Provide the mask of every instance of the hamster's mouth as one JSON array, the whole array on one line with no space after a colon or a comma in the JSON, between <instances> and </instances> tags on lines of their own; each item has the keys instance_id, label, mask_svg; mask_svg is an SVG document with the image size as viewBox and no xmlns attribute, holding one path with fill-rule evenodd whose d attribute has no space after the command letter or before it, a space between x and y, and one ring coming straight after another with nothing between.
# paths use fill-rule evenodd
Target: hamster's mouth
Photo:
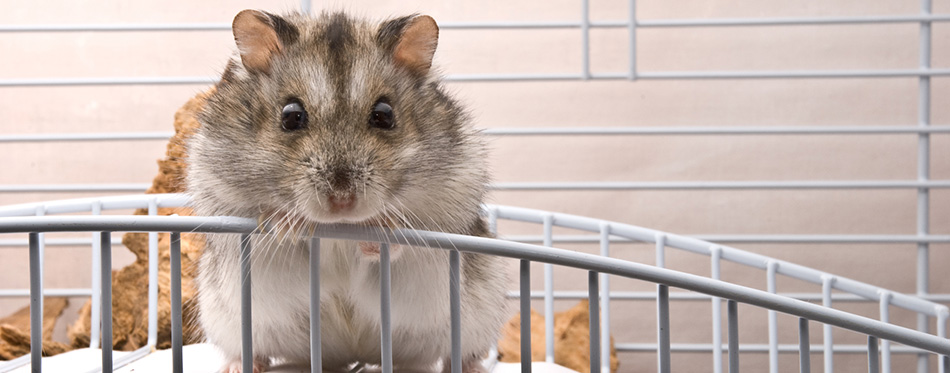
<instances>
[{"instance_id":1,"label":"hamster's mouth","mask_svg":"<svg viewBox=\"0 0 950 373\"><path fill-rule=\"evenodd\" d=\"M292 211L273 209L267 209L262 212L258 219L259 225L266 230L271 231L289 231L312 230L316 224L332 224L341 223L380 227L389 227L393 229L394 225L390 220L383 217L379 214L374 214L368 217L355 217L333 213L318 217L313 214L303 214L298 211Z\"/></svg>"},{"instance_id":2,"label":"hamster's mouth","mask_svg":"<svg viewBox=\"0 0 950 373\"><path fill-rule=\"evenodd\" d=\"M368 224L384 214L381 202L369 195L360 195L350 190L343 191L317 192L323 196L306 201L306 205L300 207L305 211L306 217L318 223L337 223Z\"/></svg>"},{"instance_id":3,"label":"hamster's mouth","mask_svg":"<svg viewBox=\"0 0 950 373\"><path fill-rule=\"evenodd\" d=\"M357 199L354 194L348 193L346 194L336 194L330 195L327 199L329 205L329 209L332 214L346 215L355 209L357 203Z\"/></svg>"},{"instance_id":4,"label":"hamster's mouth","mask_svg":"<svg viewBox=\"0 0 950 373\"><path fill-rule=\"evenodd\" d=\"M324 196L322 201L317 201L313 199L298 202L295 206L280 208L264 208L258 220L264 226L287 226L293 228L311 226L317 224L330 224L341 223L380 226L389 226L379 223L387 220L383 211L375 206L373 201L356 197L352 194Z\"/></svg>"}]
</instances>

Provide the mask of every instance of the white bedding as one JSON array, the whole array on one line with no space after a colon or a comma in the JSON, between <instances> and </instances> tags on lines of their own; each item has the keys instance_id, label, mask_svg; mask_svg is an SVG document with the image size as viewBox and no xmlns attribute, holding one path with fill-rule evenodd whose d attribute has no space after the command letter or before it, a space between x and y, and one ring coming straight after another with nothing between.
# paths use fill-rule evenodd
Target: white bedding
<instances>
[{"instance_id":1,"label":"white bedding","mask_svg":"<svg viewBox=\"0 0 950 373\"><path fill-rule=\"evenodd\" d=\"M56 373L88 372L99 367L101 360L101 350L88 348L71 351L43 359L43 372ZM216 349L210 344L196 344L183 347L183 359L184 373L217 373L223 363L223 359ZM127 373L166 373L171 372L172 359L171 350L158 350L115 371ZM551 363L536 362L532 363L532 372L551 373L575 373L577 372ZM520 363L496 363L492 369L492 373L511 373L520 372ZM277 366L267 371L275 373L309 373L309 366ZM30 373L30 364L13 371L17 373ZM114 351L113 356L116 360L130 352ZM376 372L380 370L371 368L362 370L364 372Z\"/></svg>"}]
</instances>

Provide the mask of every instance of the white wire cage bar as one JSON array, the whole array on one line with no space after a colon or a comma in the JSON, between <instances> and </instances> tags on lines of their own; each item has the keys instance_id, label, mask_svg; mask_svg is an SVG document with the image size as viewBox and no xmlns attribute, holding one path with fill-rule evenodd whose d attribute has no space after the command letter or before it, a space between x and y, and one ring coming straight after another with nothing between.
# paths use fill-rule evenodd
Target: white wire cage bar
<instances>
[{"instance_id":1,"label":"white wire cage bar","mask_svg":"<svg viewBox=\"0 0 950 373\"><path fill-rule=\"evenodd\" d=\"M737 369L740 353L768 353L773 362L780 353L800 353L804 364L811 353L822 351L826 368L833 368L834 353L869 353L869 371L875 371L877 355L881 356L881 365L889 372L891 353L940 354L938 372L945 372L950 351L950 340L946 339L948 307L909 295L902 294L809 268L721 245L640 227L588 218L513 207L486 206L486 214L495 228L499 219L576 229L599 233L602 238L612 235L656 245L657 267L613 258L509 241L406 230L382 231L372 228L342 225L329 225L318 228L311 246L318 249L320 238L370 240L504 256L521 260L521 302L523 316L530 308L530 261L588 270L589 287L586 297L591 300L591 343L592 371L609 370L604 364L609 361L604 342L609 340L609 324L597 320L606 320L609 310L609 300L614 297L600 275L613 275L658 283L656 296L659 328L657 344L616 344L620 351L657 351L660 371L669 371L670 352L712 352L715 365L721 356L722 340L715 339L711 345L671 343L669 336L669 286L700 293L703 299L713 299L713 330L722 330L719 299L728 299L728 335L735 336L738 327L736 301L800 317L805 326L809 320L870 335L869 345L834 345L828 334L822 346L809 346L806 327L800 333L800 345L781 344L771 336L777 325L769 323L769 345L739 344L735 338L728 339L729 370ZM238 233L246 236L258 231L257 222L252 219L220 217L138 216L94 215L104 209L187 206L188 198L182 195L141 195L64 201L17 206L0 209L0 233L28 232L31 257L31 310L42 310L42 232L97 232L100 268L111 268L111 231L172 232L171 258L173 317L172 347L175 365L181 365L180 251L177 232ZM117 369L146 355L153 344L115 361L111 358L110 271L100 271L103 370ZM709 256L714 269L710 278L664 269L666 249L675 249ZM718 280L721 260L767 271L768 291L756 290ZM775 278L780 275L823 285L822 306L775 293ZM852 296L881 302L881 322L831 308L831 290L842 291ZM935 335L887 324L890 306L937 318L939 327ZM311 256L311 292L319 298L319 256ZM0 366L0 371L7 371L31 362L38 368L39 350L33 355ZM62 213L89 212L91 216L34 216L29 211L45 210ZM388 284L383 281L381 314L386 321L389 311ZM448 264L453 290L458 288L458 262L451 259ZM246 280L242 303L246 319L251 317L249 284ZM249 273L250 240L242 240L243 269ZM453 364L459 364L460 335L453 334ZM314 361L319 362L319 333L312 333ZM457 291L452 291L452 316L458 318ZM385 345L388 322L383 321L383 353L392 353ZM314 315L311 331L319 329L318 306ZM42 328L34 328L33 340L41 340ZM530 352L530 338L522 338L522 348ZM250 341L250 324L243 324L246 339ZM150 288L150 309L158 300ZM522 324L522 333L530 333L530 321ZM150 257L149 268L157 267L157 260ZM601 254L610 241L602 239ZM453 333L460 327L456 318L453 322ZM245 347L246 356L252 356L248 342ZM892 348L890 340L902 344ZM389 256L383 255L382 263L386 264ZM318 363L313 364L314 371L320 371ZM149 322L150 334L155 326ZM809 371L806 363L801 370Z\"/></svg>"}]
</instances>

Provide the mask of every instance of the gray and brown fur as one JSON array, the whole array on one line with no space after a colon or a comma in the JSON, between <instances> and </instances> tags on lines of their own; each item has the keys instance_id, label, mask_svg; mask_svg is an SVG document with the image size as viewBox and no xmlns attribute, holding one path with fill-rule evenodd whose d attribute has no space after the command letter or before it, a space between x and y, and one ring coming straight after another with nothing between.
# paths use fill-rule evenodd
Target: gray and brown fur
<instances>
[{"instance_id":1,"label":"gray and brown fur","mask_svg":"<svg viewBox=\"0 0 950 373\"><path fill-rule=\"evenodd\" d=\"M216 90L199 116L202 126L189 144L188 189L199 215L228 215L258 218L277 233L254 237L252 257L254 320L254 349L262 369L271 358L293 362L309 361L308 254L305 241L294 235L322 223L345 222L488 236L485 224L478 214L487 186L486 154L463 109L447 95L430 65L437 38L436 24L427 16L403 17L375 24L336 13L312 17L296 14L281 16L246 10L235 18L234 32L239 51L229 63ZM324 240L321 263L324 367L337 370L354 363L379 363L379 319L378 257L355 242ZM396 367L425 368L449 356L448 252L434 248L394 247L392 270L393 350ZM199 268L198 295L201 322L206 334L233 362L240 358L238 237L212 234ZM466 371L479 371L478 362L494 344L506 315L504 298L506 281L501 259L464 253L461 261L463 348ZM281 128L281 109L292 99L298 100L309 114L308 127L291 132ZM367 125L371 108L381 97L389 101L395 114L395 127L389 131ZM341 212L330 209L332 198L354 198L354 205ZM225 370L239 371L233 364Z\"/></svg>"}]
</instances>

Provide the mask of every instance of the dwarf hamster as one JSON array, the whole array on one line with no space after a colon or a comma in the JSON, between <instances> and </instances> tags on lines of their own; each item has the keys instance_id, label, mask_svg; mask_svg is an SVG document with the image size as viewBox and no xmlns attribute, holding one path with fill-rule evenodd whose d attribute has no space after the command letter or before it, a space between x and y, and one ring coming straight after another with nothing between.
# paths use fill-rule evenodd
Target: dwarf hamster
<instances>
[{"instance_id":1,"label":"dwarf hamster","mask_svg":"<svg viewBox=\"0 0 950 373\"><path fill-rule=\"evenodd\" d=\"M416 15L372 23L340 13L276 15L249 9L237 14L232 25L237 50L199 117L201 125L188 145L187 187L199 215L226 215L256 218L275 230L253 238L252 267L253 343L256 370L264 370L271 362L309 362L309 329L308 252L306 241L295 234L323 223L348 223L410 228L480 236L490 235L478 212L487 188L486 151L464 110L446 92L431 65L438 38L438 26L430 16ZM355 363L378 364L380 360L378 244L324 240L321 251L322 362L327 369L343 369ZM450 356L450 331L448 251L434 248L395 246L391 270L393 358L396 368L431 369ZM231 362L223 371L240 372L239 236L209 235L197 276L199 321L207 339L219 347ZM479 363L494 344L507 314L505 268L500 258L463 252L461 259L462 366L469 372L483 371Z\"/></svg>"}]
</instances>

